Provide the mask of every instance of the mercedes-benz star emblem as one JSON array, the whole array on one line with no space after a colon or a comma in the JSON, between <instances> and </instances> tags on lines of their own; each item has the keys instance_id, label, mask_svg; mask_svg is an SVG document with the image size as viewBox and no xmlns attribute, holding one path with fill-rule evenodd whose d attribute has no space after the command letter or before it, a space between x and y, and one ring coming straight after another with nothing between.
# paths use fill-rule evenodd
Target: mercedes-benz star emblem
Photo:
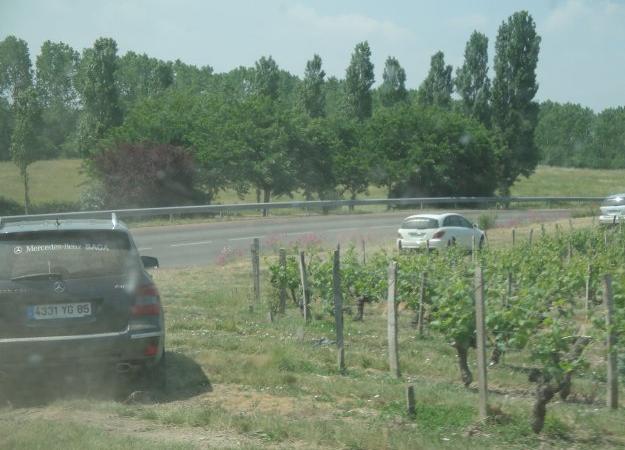
<instances>
[{"instance_id":1,"label":"mercedes-benz star emblem","mask_svg":"<svg viewBox=\"0 0 625 450\"><path fill-rule=\"evenodd\" d=\"M61 281L56 281L54 284L54 291L58 294L60 294L64 292L65 290L65 286L63 282Z\"/></svg>"},{"instance_id":2,"label":"mercedes-benz star emblem","mask_svg":"<svg viewBox=\"0 0 625 450\"><path fill-rule=\"evenodd\" d=\"M18 246L14 247L14 254L18 255L22 253L23 251L22 247L21 246Z\"/></svg>"}]
</instances>

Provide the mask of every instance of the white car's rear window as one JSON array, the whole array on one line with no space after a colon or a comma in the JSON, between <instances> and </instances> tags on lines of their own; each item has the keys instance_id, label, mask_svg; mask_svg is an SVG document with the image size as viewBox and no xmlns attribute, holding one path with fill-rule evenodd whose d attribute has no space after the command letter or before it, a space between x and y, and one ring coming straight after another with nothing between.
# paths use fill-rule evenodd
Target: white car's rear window
<instances>
[{"instance_id":1,"label":"white car's rear window","mask_svg":"<svg viewBox=\"0 0 625 450\"><path fill-rule=\"evenodd\" d=\"M625 196L620 196L618 197L614 197L606 199L603 201L602 206L625 206Z\"/></svg>"},{"instance_id":2,"label":"white car's rear window","mask_svg":"<svg viewBox=\"0 0 625 450\"><path fill-rule=\"evenodd\" d=\"M429 218L415 218L411 219L408 219L403 222L401 226L402 229L429 229L438 228L439 224L437 219Z\"/></svg>"}]
</instances>

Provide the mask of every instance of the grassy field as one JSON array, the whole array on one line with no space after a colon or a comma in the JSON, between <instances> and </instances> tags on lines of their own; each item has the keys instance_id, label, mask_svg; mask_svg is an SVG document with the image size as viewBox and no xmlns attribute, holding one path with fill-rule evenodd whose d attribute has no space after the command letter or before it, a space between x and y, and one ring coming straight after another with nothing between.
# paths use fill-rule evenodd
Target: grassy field
<instances>
[{"instance_id":1,"label":"grassy field","mask_svg":"<svg viewBox=\"0 0 625 450\"><path fill-rule=\"evenodd\" d=\"M82 160L52 160L50 161L39 161L29 166L29 172L31 187L31 203L38 204L53 202L75 202L79 200L81 185L86 181L86 177L81 168ZM0 196L23 203L23 184L17 168L12 162L0 162Z\"/></svg>"},{"instance_id":2,"label":"grassy field","mask_svg":"<svg viewBox=\"0 0 625 450\"><path fill-rule=\"evenodd\" d=\"M533 176L519 180L512 188L512 194L519 196L568 196L605 196L609 194L625 191L625 170L607 170L573 169L539 166ZM53 160L51 161L39 161L30 166L30 173L33 204L52 202L78 202L82 185L86 180L86 176L81 169L81 160ZM23 185L16 166L10 162L0 162L0 196L23 202ZM241 199L232 191L221 192L215 202L223 203L256 202L255 193L251 192ZM369 198L386 198L386 190L372 186L368 194ZM289 201L289 197L284 196L271 199L275 201ZM304 198L301 194L296 193L293 199L300 200Z\"/></svg>"},{"instance_id":3,"label":"grassy field","mask_svg":"<svg viewBox=\"0 0 625 450\"><path fill-rule=\"evenodd\" d=\"M485 422L478 421L476 386L464 388L460 382L454 350L436 333L419 339L409 323L413 313L400 307L399 345L403 379L390 377L387 367L385 307L381 304L367 305L364 322L354 322L348 313L345 322L347 372L342 374L337 370L333 320L315 305L313 322L304 328L299 312L292 304L285 314L269 324L265 302L276 295L265 282L263 286L263 305L257 305L253 313L248 310L251 281L247 262L236 260L200 269L160 270L154 273L166 306L169 385L168 392L129 396L115 388L107 378L96 378L79 383L71 377L51 389L37 382L37 389L15 390L13 403L0 406L0 448L63 448L250 448L315 449L430 449L624 448L625 444L624 411L609 412L605 407L605 383L589 375L574 379L573 393L568 400L550 403L545 431L539 436L532 434L529 422L535 386L526 379L527 357L521 353L508 353L504 362L488 371L492 418ZM410 418L404 411L404 383L414 384L417 398L416 416ZM501 245L508 239L509 229L491 231L490 245ZM521 240L532 224L518 229ZM588 219L576 219L574 227L585 225Z\"/></svg>"}]
</instances>

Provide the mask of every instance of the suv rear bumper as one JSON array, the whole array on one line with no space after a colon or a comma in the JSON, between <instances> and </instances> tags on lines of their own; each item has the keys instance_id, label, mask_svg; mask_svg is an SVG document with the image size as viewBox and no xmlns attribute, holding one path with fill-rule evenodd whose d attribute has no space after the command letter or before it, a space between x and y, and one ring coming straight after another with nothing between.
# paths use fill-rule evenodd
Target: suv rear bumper
<instances>
[{"instance_id":1,"label":"suv rear bumper","mask_svg":"<svg viewBox=\"0 0 625 450\"><path fill-rule=\"evenodd\" d=\"M609 225L618 224L622 216L618 215L600 215L599 218L599 224L602 225Z\"/></svg>"},{"instance_id":2,"label":"suv rear bumper","mask_svg":"<svg viewBox=\"0 0 625 450\"><path fill-rule=\"evenodd\" d=\"M9 371L27 369L35 369L45 367L99 365L113 365L126 362L151 365L158 362L163 352L163 332L158 330L139 333L133 333L128 329L118 332L104 333L84 335L18 338L6 338L0 339L0 370ZM148 347L154 349L155 345L158 350L147 352Z\"/></svg>"}]
</instances>

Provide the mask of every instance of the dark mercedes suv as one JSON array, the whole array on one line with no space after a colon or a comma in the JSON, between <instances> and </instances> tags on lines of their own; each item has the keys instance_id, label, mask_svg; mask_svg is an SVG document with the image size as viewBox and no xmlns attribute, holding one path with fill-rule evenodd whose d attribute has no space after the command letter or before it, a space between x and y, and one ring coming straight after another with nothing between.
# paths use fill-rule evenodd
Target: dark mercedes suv
<instances>
[{"instance_id":1,"label":"dark mercedes suv","mask_svg":"<svg viewBox=\"0 0 625 450\"><path fill-rule=\"evenodd\" d=\"M121 373L143 374L149 382L162 387L165 382L164 349L164 320L159 293L146 269L159 266L156 258L140 256L127 227L113 215L109 221L92 219L0 221L0 374L19 374L24 371L62 366L74 369L84 366L109 367Z\"/></svg>"}]
</instances>

